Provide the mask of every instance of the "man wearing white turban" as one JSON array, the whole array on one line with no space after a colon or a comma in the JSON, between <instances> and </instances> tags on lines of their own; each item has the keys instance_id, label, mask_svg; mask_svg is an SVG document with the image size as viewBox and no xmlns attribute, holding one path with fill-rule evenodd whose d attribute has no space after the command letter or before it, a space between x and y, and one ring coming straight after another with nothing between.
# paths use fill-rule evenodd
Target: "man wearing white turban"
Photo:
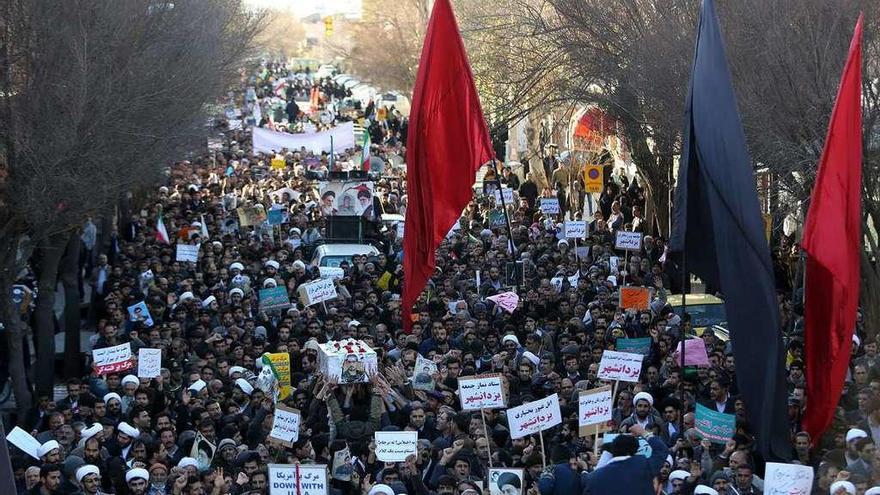
<instances>
[{"instance_id":1,"label":"man wearing white turban","mask_svg":"<svg viewBox=\"0 0 880 495\"><path fill-rule=\"evenodd\" d=\"M142 468L135 468L128 471L127 470L125 478L129 489L129 495L144 495L147 489L149 477L149 474L147 470Z\"/></svg>"},{"instance_id":2,"label":"man wearing white turban","mask_svg":"<svg viewBox=\"0 0 880 495\"><path fill-rule=\"evenodd\" d=\"M650 393L644 392L638 392L633 398L633 413L621 423L621 430L626 431L631 425L638 424L650 432L656 426L662 431L665 423L657 411L653 408L654 400Z\"/></svg>"},{"instance_id":3,"label":"man wearing white turban","mask_svg":"<svg viewBox=\"0 0 880 495\"><path fill-rule=\"evenodd\" d=\"M86 464L77 469L75 475L76 480L81 484L85 495L97 495L99 492L101 481L101 475L98 467L90 464Z\"/></svg>"}]
</instances>

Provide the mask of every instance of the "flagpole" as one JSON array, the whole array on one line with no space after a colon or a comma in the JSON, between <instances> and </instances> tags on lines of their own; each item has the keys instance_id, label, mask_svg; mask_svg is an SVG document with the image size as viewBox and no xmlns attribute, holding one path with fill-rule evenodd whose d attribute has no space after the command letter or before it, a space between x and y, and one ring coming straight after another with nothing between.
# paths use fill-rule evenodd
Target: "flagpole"
<instances>
[{"instance_id":1,"label":"flagpole","mask_svg":"<svg viewBox=\"0 0 880 495\"><path fill-rule=\"evenodd\" d=\"M501 181L501 172L498 168L498 160L493 158L492 163L492 167L495 172L499 190L499 194L502 208L507 227L509 239L510 247L511 248L514 262L516 261L516 247L513 238L511 223L506 206L506 203L504 198L503 187Z\"/></svg>"},{"instance_id":2,"label":"flagpole","mask_svg":"<svg viewBox=\"0 0 880 495\"><path fill-rule=\"evenodd\" d=\"M484 431L487 443L487 450L489 455L488 460L489 467L491 468L493 467L492 463L491 442L490 437L488 432L488 428L485 415L485 409L481 409L480 411L482 423L483 423Z\"/></svg>"},{"instance_id":3,"label":"flagpole","mask_svg":"<svg viewBox=\"0 0 880 495\"><path fill-rule=\"evenodd\" d=\"M681 341L680 364L681 374L679 382L679 388L682 405L685 404L684 390L685 368L685 320L687 315L686 306L687 284L688 275L687 268L686 249L682 248L682 317L680 325L680 343ZM684 433L683 426L684 406L679 415L679 438L682 438Z\"/></svg>"}]
</instances>

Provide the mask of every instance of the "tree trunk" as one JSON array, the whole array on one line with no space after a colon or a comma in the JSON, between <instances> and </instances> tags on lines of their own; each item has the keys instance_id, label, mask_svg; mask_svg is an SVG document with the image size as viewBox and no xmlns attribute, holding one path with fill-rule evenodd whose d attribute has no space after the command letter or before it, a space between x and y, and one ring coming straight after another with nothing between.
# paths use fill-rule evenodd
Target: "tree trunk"
<instances>
[{"instance_id":1,"label":"tree trunk","mask_svg":"<svg viewBox=\"0 0 880 495\"><path fill-rule=\"evenodd\" d=\"M81 376L81 356L80 341L81 319L79 283L81 278L81 274L79 262L82 243L78 231L73 231L70 236L61 264L61 279L63 284L65 297L64 317L65 327L64 370L64 375L68 377Z\"/></svg>"},{"instance_id":2,"label":"tree trunk","mask_svg":"<svg viewBox=\"0 0 880 495\"><path fill-rule=\"evenodd\" d=\"M878 264L878 256L880 256L880 244L874 230L869 229L869 225L880 226L880 203L871 196L866 194L863 201L864 217L862 224L864 234L865 243L862 249L860 305L863 313L864 321L863 327L867 333L870 341L874 341L880 324L880 264Z\"/></svg>"},{"instance_id":3,"label":"tree trunk","mask_svg":"<svg viewBox=\"0 0 880 495\"><path fill-rule=\"evenodd\" d=\"M0 318L5 328L6 343L8 351L8 367L13 391L16 401L18 416L20 420L24 418L33 403L33 397L27 377L27 364L25 360L25 339L27 326L21 315L17 310L10 297L0 297ZM0 243L0 257L3 261L0 267L0 290L6 290L5 294L10 294L18 272L21 267L17 259L19 245L18 238L9 236ZM24 256L25 260L30 256Z\"/></svg>"},{"instance_id":4,"label":"tree trunk","mask_svg":"<svg viewBox=\"0 0 880 495\"><path fill-rule=\"evenodd\" d=\"M37 361L35 376L36 389L38 396L45 395L52 397L54 382L55 342L54 307L60 261L64 252L64 244L67 239L67 235L53 235L48 238L43 246L39 246L37 267L38 279L38 296L35 310Z\"/></svg>"},{"instance_id":5,"label":"tree trunk","mask_svg":"<svg viewBox=\"0 0 880 495\"><path fill-rule=\"evenodd\" d=\"M132 215L132 194L130 191L124 193L120 199L119 203L118 214L116 219L117 223L117 229L119 233L124 233L126 225L130 220Z\"/></svg>"},{"instance_id":6,"label":"tree trunk","mask_svg":"<svg viewBox=\"0 0 880 495\"><path fill-rule=\"evenodd\" d=\"M111 209L101 216L97 236L96 242L93 254L93 260L94 262L99 254L108 254L110 248L112 235L114 225L115 209Z\"/></svg>"},{"instance_id":7,"label":"tree trunk","mask_svg":"<svg viewBox=\"0 0 880 495\"><path fill-rule=\"evenodd\" d=\"M669 207L670 207L668 189L664 187L655 188L653 200L655 217L655 223L653 226L655 235L661 236L668 239L671 231L671 221Z\"/></svg>"}]
</instances>

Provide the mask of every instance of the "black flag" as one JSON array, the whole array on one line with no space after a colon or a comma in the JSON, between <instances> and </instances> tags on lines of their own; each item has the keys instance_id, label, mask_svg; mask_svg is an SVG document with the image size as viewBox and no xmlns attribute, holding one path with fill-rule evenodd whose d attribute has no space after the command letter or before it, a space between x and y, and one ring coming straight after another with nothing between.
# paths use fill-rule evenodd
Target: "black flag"
<instances>
[{"instance_id":1,"label":"black flag","mask_svg":"<svg viewBox=\"0 0 880 495\"><path fill-rule=\"evenodd\" d=\"M688 271L697 275L708 285L720 288L723 292L736 366L737 381L751 427L757 438L757 451L767 460L786 460L791 454L787 420L785 374L773 269L764 230L753 171L735 99L723 43L712 0L703 0L689 91L686 102L683 148L675 196L671 251L684 251Z\"/></svg>"}]
</instances>

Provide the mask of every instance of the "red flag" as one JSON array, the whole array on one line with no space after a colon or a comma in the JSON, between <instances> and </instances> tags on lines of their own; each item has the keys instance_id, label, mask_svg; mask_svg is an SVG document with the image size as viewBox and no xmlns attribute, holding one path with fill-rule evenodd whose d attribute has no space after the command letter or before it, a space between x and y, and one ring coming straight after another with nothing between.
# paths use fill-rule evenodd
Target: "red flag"
<instances>
[{"instance_id":1,"label":"red flag","mask_svg":"<svg viewBox=\"0 0 880 495\"><path fill-rule=\"evenodd\" d=\"M855 328L860 286L862 130L861 107L861 39L863 20L861 14L855 28L818 170L801 245L808 255L805 285L805 352L807 405L802 425L815 443L831 423L840 397L851 354L852 336Z\"/></svg>"},{"instance_id":2,"label":"red flag","mask_svg":"<svg viewBox=\"0 0 880 495\"><path fill-rule=\"evenodd\" d=\"M436 0L428 25L412 100L407 145L407 187L406 232L404 238L404 285L402 299L402 316L405 328L410 329L412 307L435 269L435 251L472 197L472 187L477 169L493 158L494 154L463 44L449 0Z\"/></svg>"}]
</instances>

